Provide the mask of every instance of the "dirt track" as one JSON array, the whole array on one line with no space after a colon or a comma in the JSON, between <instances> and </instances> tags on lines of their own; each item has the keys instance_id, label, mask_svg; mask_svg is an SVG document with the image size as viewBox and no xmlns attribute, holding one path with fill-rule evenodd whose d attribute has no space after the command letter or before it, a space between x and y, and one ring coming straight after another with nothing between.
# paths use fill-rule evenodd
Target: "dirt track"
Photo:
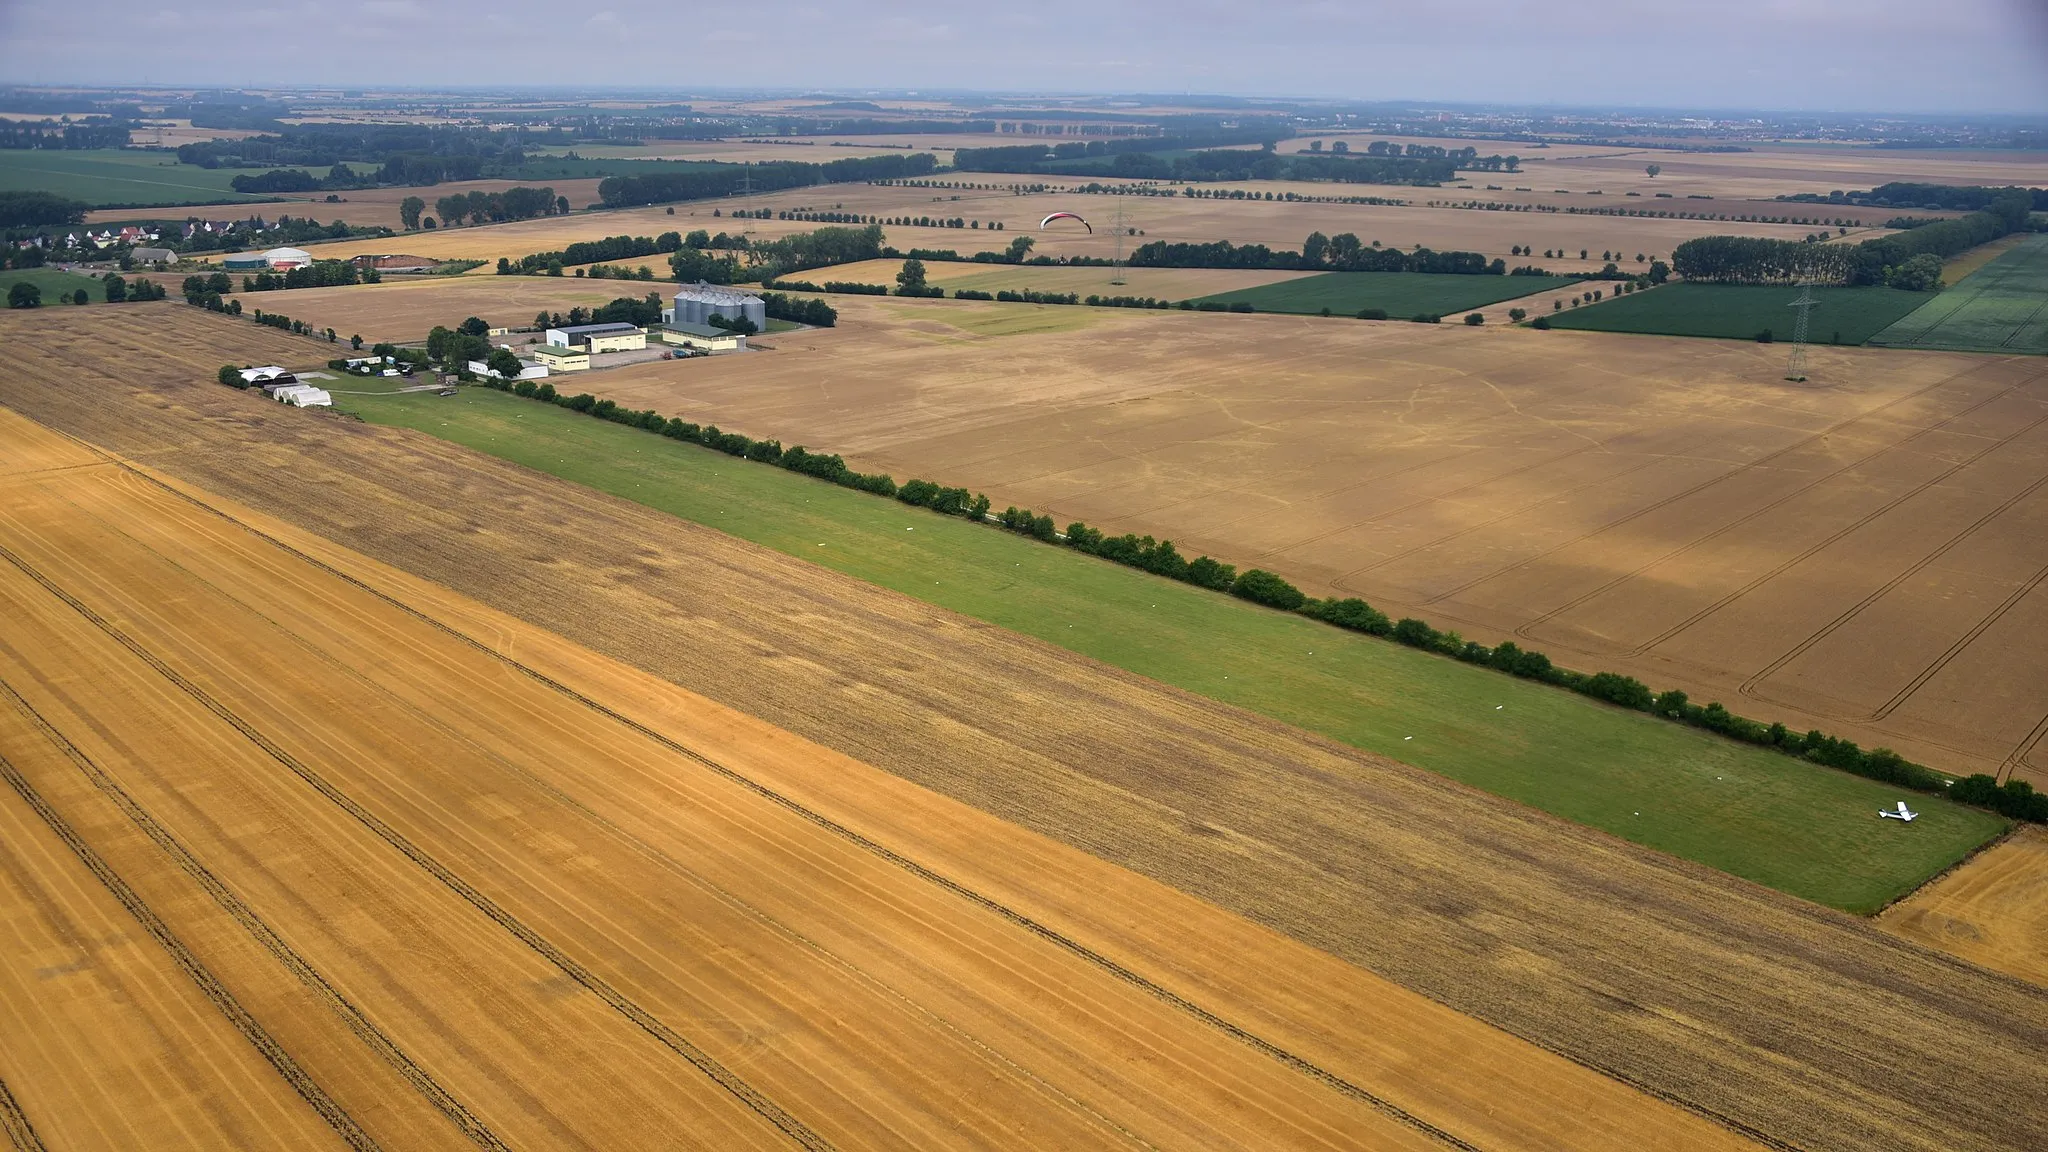
<instances>
[{"instance_id":1,"label":"dirt track","mask_svg":"<svg viewBox=\"0 0 2048 1152\"><path fill-rule=\"evenodd\" d=\"M2048 994L1900 941L1872 926L1637 849L1215 704L1162 688L668 518L418 436L317 418L206 383L228 345L259 355L263 330L164 304L147 311L0 317L15 371L0 379L0 401L494 605L828 746L1224 906L1589 1065L1802 1149L2003 1149L2025 1145L2048 1115L2034 1070L2048 1061ZM90 329L111 338L99 349L71 339ZM128 348L168 349L160 359L137 358Z\"/></svg>"},{"instance_id":2,"label":"dirt track","mask_svg":"<svg viewBox=\"0 0 2048 1152\"><path fill-rule=\"evenodd\" d=\"M1275 933L570 645L548 634L194 490L174 489L79 449L79 460L0 477L0 603L11 626L0 646L0 733L14 800L90 845L9 871L64 881L95 853L133 894L137 921L159 916L292 1060L336 1129L398 1148L488 1133L514 1147L556 1142L644 1148L681 1129L703 1147L1743 1148L1733 1134ZM157 1105L150 1074L92 1101L58 1095L116 1060L70 1068L9 1059L4 1074L29 1123L54 1129ZM95 943L59 942L77 976L61 996L13 965L9 1000L94 1006ZM10 413L0 416L0 459L56 438ZM132 942L117 957L168 984L174 952ZM110 1044L163 1023L147 1004L90 1035ZM211 1075L195 1061L179 1069L198 1084L188 1114L203 1121Z\"/></svg>"}]
</instances>

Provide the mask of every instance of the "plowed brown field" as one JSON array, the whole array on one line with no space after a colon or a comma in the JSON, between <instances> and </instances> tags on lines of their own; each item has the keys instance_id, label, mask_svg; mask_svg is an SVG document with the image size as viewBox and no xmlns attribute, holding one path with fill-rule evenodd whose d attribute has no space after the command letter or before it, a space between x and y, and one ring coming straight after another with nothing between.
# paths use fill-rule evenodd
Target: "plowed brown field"
<instances>
[{"instance_id":1,"label":"plowed brown field","mask_svg":"<svg viewBox=\"0 0 2048 1152\"><path fill-rule=\"evenodd\" d=\"M2035 1070L2048 1062L2048 995L1842 916L1501 802L1431 775L1101 666L692 525L431 439L285 408L209 382L218 362L261 352L268 331L168 304L0 315L0 339L13 370L0 375L0 403L539 625L780 727L1252 919L1569 1058L1786 1148L1990 1150L2025 1146L2048 1117ZM500 814L471 820L487 844ZM435 1107L409 1085L400 1088L423 1114ZM1000 863L963 850L944 858ZM463 698L500 692L494 679ZM381 1056L369 1071L396 1080Z\"/></svg>"},{"instance_id":2,"label":"plowed brown field","mask_svg":"<svg viewBox=\"0 0 2048 1152\"><path fill-rule=\"evenodd\" d=\"M2048 833L2037 827L2026 827L1884 912L1879 921L1897 934L2048 988Z\"/></svg>"},{"instance_id":3,"label":"plowed brown field","mask_svg":"<svg viewBox=\"0 0 2048 1152\"><path fill-rule=\"evenodd\" d=\"M99 930L29 948L0 974L6 1002L71 1007L112 1058L24 1059L44 1028L6 1037L3 1078L36 1130L122 1124L157 1113L188 1121L196 1146L334 1143L305 1130L325 1118L335 1137L399 1146L580 1144L643 1148L684 1134L701 1147L1711 1148L1749 1145L1729 1131L1249 922L588 652L516 620L231 505L91 454L52 465L54 434L0 413L0 459L45 464L0 475L0 724L1 824L31 825L7 840L7 878L84 898ZM305 1106L276 1115L213 1117L206 1097L249 1078L251 1049L230 1050L222 1078L184 1051L167 1075L136 1066L128 1040L190 1021L202 993L222 1008L198 1030L220 1042L234 1023L285 1071L250 1094L275 1109L295 1087ZM10 917L48 908L25 892ZM78 1090L112 1071L127 1082Z\"/></svg>"},{"instance_id":4,"label":"plowed brown field","mask_svg":"<svg viewBox=\"0 0 2048 1152\"><path fill-rule=\"evenodd\" d=\"M1814 348L1813 387L1785 383L1782 352L1744 343L1263 316L1227 316L843 297L841 327L777 341L777 353L594 374L581 386L627 405L846 454L858 466L985 490L996 503L1174 540L1183 551L1278 571L1318 594L1359 595L1388 611L1543 650L1573 667L1621 671L1803 729L1818 727L1956 771L2018 772L2048 784L2048 646L2030 641L2048 627L2048 364L2038 359ZM1087 333L992 335L991 318L1089 312Z\"/></svg>"}]
</instances>

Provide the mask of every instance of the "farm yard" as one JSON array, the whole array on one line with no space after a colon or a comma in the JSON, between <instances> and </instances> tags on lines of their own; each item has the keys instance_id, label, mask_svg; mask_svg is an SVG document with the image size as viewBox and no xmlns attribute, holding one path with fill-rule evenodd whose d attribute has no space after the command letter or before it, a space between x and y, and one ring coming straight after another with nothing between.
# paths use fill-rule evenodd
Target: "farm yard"
<instances>
[{"instance_id":1,"label":"farm yard","mask_svg":"<svg viewBox=\"0 0 2048 1152\"><path fill-rule=\"evenodd\" d=\"M1791 340L1798 315L1789 305L1800 297L1800 289L1792 286L1701 284L1676 283L1559 311L1535 310L1556 328L1587 331L1750 340L1770 331L1774 340ZM1934 299L1930 294L1876 286L1824 286L1813 289L1818 304L1811 309L1809 340L1819 344L1861 345Z\"/></svg>"},{"instance_id":2,"label":"farm yard","mask_svg":"<svg viewBox=\"0 0 2048 1152\"><path fill-rule=\"evenodd\" d=\"M1411 273L1331 272L1276 284L1220 292L1198 299L1196 303L1249 304L1259 311L1310 314L1325 312L1348 317L1365 310L1376 309L1397 320L1420 314L1447 316L1534 293L1562 289L1575 281L1559 277L1514 277Z\"/></svg>"},{"instance_id":3,"label":"farm yard","mask_svg":"<svg viewBox=\"0 0 2048 1152\"><path fill-rule=\"evenodd\" d=\"M1611 669L1800 730L1820 728L1954 771L2010 771L2048 781L2040 721L2048 709L2048 655L2001 639L2039 627L2048 575L2041 479L2048 454L2048 364L1815 347L1808 385L1783 381L1783 347L1649 338L1618 343L1593 333L1476 330L1330 319L1143 312L844 297L840 328L782 340L777 353L701 364L687 376L625 368L588 385L621 403L845 455L856 468L939 479L1068 521L1173 539L1183 552L1278 571L1315 595L1346 594L1492 642L1507 637L1577 669ZM1018 316L1089 312L1085 344L1042 333L1000 337L959 325L1007 311Z\"/></svg>"},{"instance_id":4,"label":"farm yard","mask_svg":"<svg viewBox=\"0 0 2048 1152\"><path fill-rule=\"evenodd\" d=\"M2024 828L1884 912L1877 922L1903 937L2043 987L2048 987L2048 835L2032 827Z\"/></svg>"},{"instance_id":5,"label":"farm yard","mask_svg":"<svg viewBox=\"0 0 2048 1152\"><path fill-rule=\"evenodd\" d=\"M529 327L539 311L566 312L573 307L595 307L622 296L643 297L650 291L673 294L674 282L634 282L575 278L498 276L479 270L459 276L386 277L380 284L298 289L285 292L239 294L245 308L262 307L323 328L334 327L344 340L358 333L369 343L422 341L434 325L453 326L469 316L481 317L495 327Z\"/></svg>"},{"instance_id":6,"label":"farm yard","mask_svg":"<svg viewBox=\"0 0 2048 1152\"><path fill-rule=\"evenodd\" d=\"M2023 239L1876 335L1871 342L1888 347L1938 349L2000 353L2048 354L2048 237L2034 235Z\"/></svg>"}]
</instances>

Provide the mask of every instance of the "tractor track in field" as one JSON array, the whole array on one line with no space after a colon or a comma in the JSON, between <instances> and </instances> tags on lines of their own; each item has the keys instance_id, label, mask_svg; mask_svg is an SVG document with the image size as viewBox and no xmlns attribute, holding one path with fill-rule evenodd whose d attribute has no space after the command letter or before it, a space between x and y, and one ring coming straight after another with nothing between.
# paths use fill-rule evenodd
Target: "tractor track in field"
<instances>
[{"instance_id":1,"label":"tractor track in field","mask_svg":"<svg viewBox=\"0 0 2048 1152\"><path fill-rule=\"evenodd\" d=\"M360 1152L376 1152L382 1147L314 1080L173 931L45 799L11 761L0 755L0 775L15 791L176 964L200 991L348 1146ZM33 1129L16 1130L10 1119L8 1129L20 1147L21 1131L33 1138Z\"/></svg>"},{"instance_id":2,"label":"tractor track in field","mask_svg":"<svg viewBox=\"0 0 2048 1152\"><path fill-rule=\"evenodd\" d=\"M508 1146L449 1091L429 1074L245 903L100 765L68 739L9 684L0 679L0 694L81 772L94 788L114 805L273 958L333 1012L351 1032L445 1116L477 1147L493 1152L506 1152Z\"/></svg>"}]
</instances>

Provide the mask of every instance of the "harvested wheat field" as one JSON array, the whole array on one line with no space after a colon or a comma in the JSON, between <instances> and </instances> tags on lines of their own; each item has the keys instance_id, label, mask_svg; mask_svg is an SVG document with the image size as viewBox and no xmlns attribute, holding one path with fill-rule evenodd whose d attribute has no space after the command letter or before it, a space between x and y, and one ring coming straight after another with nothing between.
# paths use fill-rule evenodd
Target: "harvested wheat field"
<instances>
[{"instance_id":1,"label":"harvested wheat field","mask_svg":"<svg viewBox=\"0 0 2048 1152\"><path fill-rule=\"evenodd\" d=\"M1359 595L1387 611L1546 651L1569 667L1620 671L1802 729L1818 727L1956 771L2015 772L2048 782L2048 649L2025 640L2048 626L2048 365L2037 359L1814 348L1812 384L1784 382L1782 353L1747 343L1279 317L1089 310L1087 337L994 327L996 318L1062 317L1074 309L845 297L839 328L781 339L776 353L694 364L686 374L646 366L593 375L585 386L618 402L847 455L856 466L985 490L995 502L1173 540L1185 552L1276 570L1316 594Z\"/></svg>"},{"instance_id":2,"label":"harvested wheat field","mask_svg":"<svg viewBox=\"0 0 2048 1152\"><path fill-rule=\"evenodd\" d=\"M1656 854L1199 697L1190 696L644 508L419 435L296 411L209 382L213 366L267 331L177 305L0 315L14 371L0 377L0 403L337 543L323 557L354 549L793 733L1222 907L1568 1058L1783 1148L1989 1150L2023 1146L2048 1116L2033 1070L2048 1061L2048 995L1889 935L1864 922ZM483 846L523 817L489 805L476 839ZM531 797L503 765L479 770L473 782ZM572 758L536 769L546 781L582 770ZM665 810L638 807L619 825L635 831ZM559 883L593 884L592 869L562 868ZM535 849L577 855L583 843L539 840ZM514 1060L523 1038L473 1058ZM978 852L932 857L1001 869ZM543 988L588 999L543 971ZM377 710L409 731L415 712ZM298 701L307 725L332 718ZM607 771L609 789L637 779Z\"/></svg>"},{"instance_id":3,"label":"harvested wheat field","mask_svg":"<svg viewBox=\"0 0 2048 1152\"><path fill-rule=\"evenodd\" d=\"M2048 833L2029 825L1886 911L1878 921L1898 935L2048 988Z\"/></svg>"},{"instance_id":4,"label":"harvested wheat field","mask_svg":"<svg viewBox=\"0 0 2048 1152\"><path fill-rule=\"evenodd\" d=\"M1428 200L1469 197L1459 190L1249 180L1215 187L1278 195L1375 196L1404 201L1400 206L1147 196L1122 198L1128 226L1145 234L1126 238L1126 251L1150 241L1206 243L1219 240L1297 250L1310 232L1351 233L1389 247L1477 251L1515 263L1526 260L1564 273L1599 269L1602 251L1618 251L1631 266L1637 253L1668 260L1677 243L1706 234L1738 234L1798 240L1816 230L1807 225L1472 210L1425 206ZM768 239L824 226L800 220L713 218L736 207L777 211L847 212L883 218L924 216L981 221L981 229L889 225L887 242L900 249L954 249L963 254L1002 250L1018 235L1035 236L1034 256L1111 258L1116 248L1109 227L1119 198L1063 192L1016 195L1009 188L1028 179L1008 174L958 173L947 181L982 186L976 189L847 184L805 188L711 202L678 203L670 216L666 207L636 208L406 235L403 251L428 256L492 260L561 248L572 241L700 228ZM389 239L306 246L318 257L336 257L393 250ZM1067 223L1039 232L1041 219L1054 211L1075 211L1094 223L1093 234ZM1513 257L1512 246L1568 250L1566 258ZM1724 205L1713 210L1734 214L1762 209ZM1886 234L1880 229L1851 230L1858 239ZM1084 182L1058 177L1061 187Z\"/></svg>"},{"instance_id":5,"label":"harvested wheat field","mask_svg":"<svg viewBox=\"0 0 2048 1152\"><path fill-rule=\"evenodd\" d=\"M557 637L233 505L79 448L11 413L0 417L0 458L44 466L9 471L0 523L0 745L7 784L11 882L35 887L8 908L48 935L0 975L27 1024L0 1046L13 1055L97 1009L104 1052L0 1063L18 1110L38 1131L128 1123L128 1101L190 1123L195 1146L374 1141L391 1146L578 1144L643 1147L678 1137L700 1147L1346 1147L1695 1148L1752 1146L1727 1130L1249 922L583 650ZM234 1133L207 1127L206 1096L249 1080L259 1052L273 1067ZM91 898L115 967L101 982L98 942L65 935L48 892ZM216 1080L201 1046L158 1039L193 1018L217 1045L232 1026L250 1040ZM134 1078L94 1100L74 1088L111 1072ZM158 1047L166 1075L152 1075L137 1050ZM139 1003L118 991L131 984L163 996Z\"/></svg>"}]
</instances>

